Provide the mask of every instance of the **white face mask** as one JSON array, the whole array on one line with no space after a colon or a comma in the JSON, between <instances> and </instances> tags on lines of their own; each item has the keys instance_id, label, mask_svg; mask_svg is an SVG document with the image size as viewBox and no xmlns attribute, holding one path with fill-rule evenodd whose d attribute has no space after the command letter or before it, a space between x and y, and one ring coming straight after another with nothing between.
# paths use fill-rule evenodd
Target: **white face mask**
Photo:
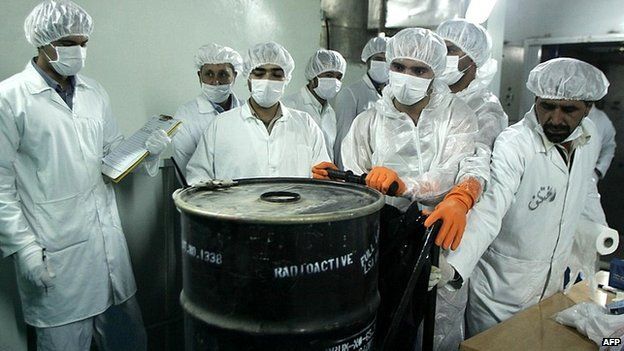
<instances>
[{"instance_id":1,"label":"white face mask","mask_svg":"<svg viewBox=\"0 0 624 351\"><path fill-rule=\"evenodd\" d=\"M285 81L279 81L263 79L251 79L251 95L255 102L262 107L268 108L276 104L280 100L283 95L286 83Z\"/></svg>"},{"instance_id":2,"label":"white face mask","mask_svg":"<svg viewBox=\"0 0 624 351\"><path fill-rule=\"evenodd\" d=\"M387 83L389 76L389 65L384 61L379 61L373 60L368 71L369 76L377 83Z\"/></svg>"},{"instance_id":3,"label":"white face mask","mask_svg":"<svg viewBox=\"0 0 624 351\"><path fill-rule=\"evenodd\" d=\"M56 50L57 56L57 60L52 61L45 51L44 52L48 58L51 65L57 73L63 76L72 76L76 74L84 67L86 58L87 48L78 45L70 46L60 46L56 47L52 45L52 47Z\"/></svg>"},{"instance_id":4,"label":"white face mask","mask_svg":"<svg viewBox=\"0 0 624 351\"><path fill-rule=\"evenodd\" d=\"M397 101L404 105L412 105L420 101L427 95L427 91L432 80L401 73L390 71L389 79L393 94Z\"/></svg>"},{"instance_id":5,"label":"white face mask","mask_svg":"<svg viewBox=\"0 0 624 351\"><path fill-rule=\"evenodd\" d=\"M313 89L316 94L322 99L327 100L333 99L339 91L341 87L342 83L341 81L335 78L317 78L318 82L317 87Z\"/></svg>"},{"instance_id":6,"label":"white face mask","mask_svg":"<svg viewBox=\"0 0 624 351\"><path fill-rule=\"evenodd\" d=\"M231 93L232 84L213 85L207 84L202 82L202 90L204 94L208 99L210 101L214 103L221 103L226 101L229 97Z\"/></svg>"},{"instance_id":7,"label":"white face mask","mask_svg":"<svg viewBox=\"0 0 624 351\"><path fill-rule=\"evenodd\" d=\"M449 55L451 56L447 56L446 67L445 72L438 78L449 86L456 83L464 76L465 72L469 67L462 71L460 71L458 67L459 63L459 60L467 55L461 57L453 55Z\"/></svg>"}]
</instances>

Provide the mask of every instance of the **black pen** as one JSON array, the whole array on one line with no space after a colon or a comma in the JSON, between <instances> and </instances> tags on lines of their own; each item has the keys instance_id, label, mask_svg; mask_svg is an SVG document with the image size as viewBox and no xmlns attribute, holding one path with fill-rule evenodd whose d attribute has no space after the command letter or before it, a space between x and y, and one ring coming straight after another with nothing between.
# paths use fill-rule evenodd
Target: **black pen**
<instances>
[{"instance_id":1,"label":"black pen","mask_svg":"<svg viewBox=\"0 0 624 351\"><path fill-rule=\"evenodd\" d=\"M44 265L44 269L46 269L47 271L46 256L46 249L44 248L42 248L42 260ZM44 282L44 290L46 294L48 293L48 289Z\"/></svg>"},{"instance_id":2,"label":"black pen","mask_svg":"<svg viewBox=\"0 0 624 351\"><path fill-rule=\"evenodd\" d=\"M598 288L599 288L605 291L613 293L623 293L624 291L607 285L599 284L598 283Z\"/></svg>"}]
</instances>

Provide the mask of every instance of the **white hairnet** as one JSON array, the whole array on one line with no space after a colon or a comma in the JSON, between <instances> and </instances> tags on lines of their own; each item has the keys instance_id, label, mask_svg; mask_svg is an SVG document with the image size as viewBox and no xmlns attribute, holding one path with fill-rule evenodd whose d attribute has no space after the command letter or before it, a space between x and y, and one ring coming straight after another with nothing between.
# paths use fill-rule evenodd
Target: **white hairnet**
<instances>
[{"instance_id":1,"label":"white hairnet","mask_svg":"<svg viewBox=\"0 0 624 351\"><path fill-rule=\"evenodd\" d=\"M486 29L480 25L469 22L464 19L451 19L440 24L436 30L437 34L444 39L450 41L458 47L472 59L478 67L486 63L491 55L492 42L489 34Z\"/></svg>"},{"instance_id":2,"label":"white hairnet","mask_svg":"<svg viewBox=\"0 0 624 351\"><path fill-rule=\"evenodd\" d=\"M241 55L236 51L229 47L219 45L214 43L210 43L199 48L199 49L194 58L196 67L199 71L204 64L219 64L228 63L232 65L235 72L240 74L242 72L243 62Z\"/></svg>"},{"instance_id":3,"label":"white hairnet","mask_svg":"<svg viewBox=\"0 0 624 351\"><path fill-rule=\"evenodd\" d=\"M527 88L537 96L545 99L568 100L595 101L599 100L606 95L608 89L609 83L605 75L597 68L585 62L571 58L555 58L539 64L530 73L526 84Z\"/></svg>"},{"instance_id":4,"label":"white hairnet","mask_svg":"<svg viewBox=\"0 0 624 351\"><path fill-rule=\"evenodd\" d=\"M42 47L62 38L73 35L77 35L89 37L93 29L93 22L91 16L83 9L72 1L66 0L46 0L36 6L26 18L24 24L25 35L28 42L37 47Z\"/></svg>"},{"instance_id":5,"label":"white hairnet","mask_svg":"<svg viewBox=\"0 0 624 351\"><path fill-rule=\"evenodd\" d=\"M257 44L248 50L244 63L244 75L247 79L251 72L257 67L267 64L273 64L281 67L284 71L286 80L290 80L292 72L294 69L295 64L289 52L281 45L271 41L263 43Z\"/></svg>"},{"instance_id":6,"label":"white hairnet","mask_svg":"<svg viewBox=\"0 0 624 351\"><path fill-rule=\"evenodd\" d=\"M387 44L389 38L383 37L375 37L370 39L362 50L361 59L363 62L367 62L370 57L378 53L385 53Z\"/></svg>"},{"instance_id":7,"label":"white hairnet","mask_svg":"<svg viewBox=\"0 0 624 351\"><path fill-rule=\"evenodd\" d=\"M393 37L389 40L386 50L386 62L391 63L393 60L403 58L415 60L425 63L433 70L436 77L440 75L445 71L447 50L443 40L438 35L427 29L419 28L407 28L400 31Z\"/></svg>"},{"instance_id":8,"label":"white hairnet","mask_svg":"<svg viewBox=\"0 0 624 351\"><path fill-rule=\"evenodd\" d=\"M312 56L309 60L305 70L305 79L310 80L322 73L334 71L344 74L346 70L346 62L342 55L339 52L331 50L319 49Z\"/></svg>"}]
</instances>

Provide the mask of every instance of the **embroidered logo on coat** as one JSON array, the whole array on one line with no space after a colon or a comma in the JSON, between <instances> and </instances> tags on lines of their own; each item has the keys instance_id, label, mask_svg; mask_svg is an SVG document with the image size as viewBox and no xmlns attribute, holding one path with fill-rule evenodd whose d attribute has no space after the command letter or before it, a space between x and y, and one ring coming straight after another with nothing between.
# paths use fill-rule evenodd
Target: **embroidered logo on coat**
<instances>
[{"instance_id":1,"label":"embroidered logo on coat","mask_svg":"<svg viewBox=\"0 0 624 351\"><path fill-rule=\"evenodd\" d=\"M533 211L537 209L543 202L553 202L556 197L556 189L550 186L542 186L535 195L533 195L528 205L529 210Z\"/></svg>"}]
</instances>

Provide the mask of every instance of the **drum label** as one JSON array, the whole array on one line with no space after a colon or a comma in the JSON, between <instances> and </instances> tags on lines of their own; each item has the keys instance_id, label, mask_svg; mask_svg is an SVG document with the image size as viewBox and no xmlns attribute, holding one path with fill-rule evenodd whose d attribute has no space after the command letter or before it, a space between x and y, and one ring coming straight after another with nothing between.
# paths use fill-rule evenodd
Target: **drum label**
<instances>
[{"instance_id":1,"label":"drum label","mask_svg":"<svg viewBox=\"0 0 624 351\"><path fill-rule=\"evenodd\" d=\"M343 341L339 344L332 346L326 348L325 351L369 351L373 350L373 344L375 332L375 327L374 322L365 329L356 335L348 339Z\"/></svg>"},{"instance_id":2,"label":"drum label","mask_svg":"<svg viewBox=\"0 0 624 351\"><path fill-rule=\"evenodd\" d=\"M274 277L278 279L295 277L305 275L311 275L340 269L349 266L353 264L353 253L349 253L341 256L320 261L287 266L278 267L274 268Z\"/></svg>"},{"instance_id":3,"label":"drum label","mask_svg":"<svg viewBox=\"0 0 624 351\"><path fill-rule=\"evenodd\" d=\"M220 266L223 261L222 253L201 249L198 250L194 245L189 244L184 240L182 240L182 252L191 257L202 261L208 263Z\"/></svg>"},{"instance_id":4,"label":"drum label","mask_svg":"<svg viewBox=\"0 0 624 351\"><path fill-rule=\"evenodd\" d=\"M378 260L378 252L376 248L376 245L371 244L365 251L363 255L360 258L361 267L362 267L364 275L368 274L368 273L376 264Z\"/></svg>"}]
</instances>

